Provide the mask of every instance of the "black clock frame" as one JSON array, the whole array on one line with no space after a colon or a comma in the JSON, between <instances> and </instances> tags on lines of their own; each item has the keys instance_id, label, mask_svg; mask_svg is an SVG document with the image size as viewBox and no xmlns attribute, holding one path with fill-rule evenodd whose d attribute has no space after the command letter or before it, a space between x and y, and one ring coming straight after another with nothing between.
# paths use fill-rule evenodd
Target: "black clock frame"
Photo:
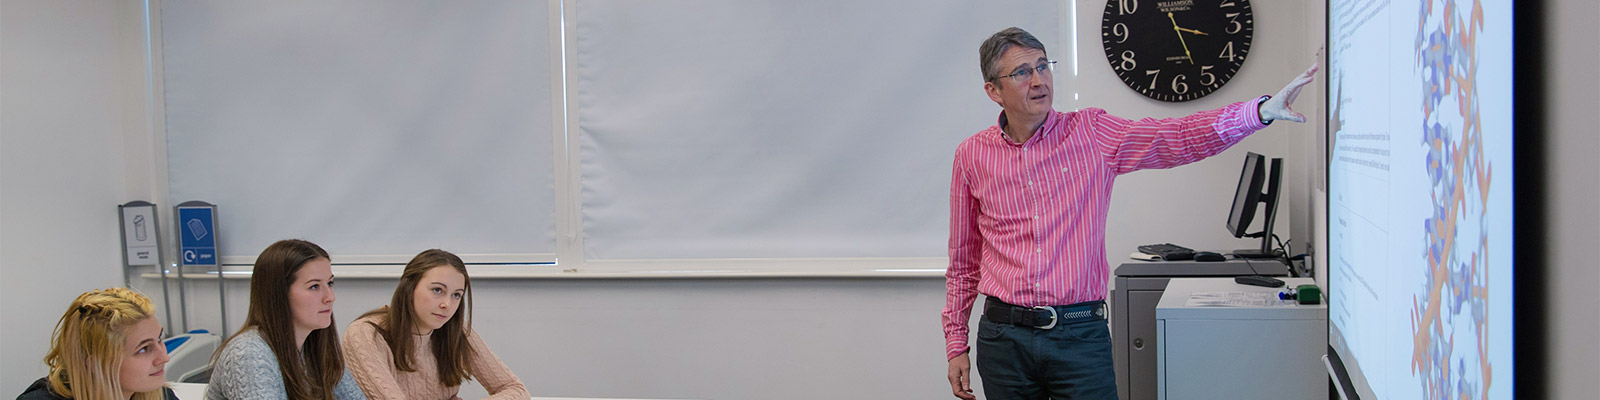
<instances>
[{"instance_id":1,"label":"black clock frame","mask_svg":"<svg viewBox=\"0 0 1600 400\"><path fill-rule=\"evenodd\" d=\"M1108 0L1102 21L1102 41L1108 62L1121 81L1136 92L1155 100L1174 102L1194 100L1215 92L1233 78L1243 66L1253 40L1253 11L1249 0Z\"/></svg>"}]
</instances>

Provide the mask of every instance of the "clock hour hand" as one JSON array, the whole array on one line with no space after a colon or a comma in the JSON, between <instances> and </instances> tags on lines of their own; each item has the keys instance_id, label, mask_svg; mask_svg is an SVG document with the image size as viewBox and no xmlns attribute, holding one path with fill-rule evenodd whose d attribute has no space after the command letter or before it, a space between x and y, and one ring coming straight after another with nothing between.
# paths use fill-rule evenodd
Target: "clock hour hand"
<instances>
[{"instance_id":1,"label":"clock hour hand","mask_svg":"<svg viewBox=\"0 0 1600 400\"><path fill-rule=\"evenodd\" d=\"M1187 47L1182 35L1184 28L1179 28L1175 21L1175 18L1171 12L1168 12L1167 14L1172 23L1175 32L1180 40L1180 44L1183 46L1187 59L1194 65L1194 61L1192 55Z\"/></svg>"},{"instance_id":2,"label":"clock hour hand","mask_svg":"<svg viewBox=\"0 0 1600 400\"><path fill-rule=\"evenodd\" d=\"M1197 30L1196 30L1185 28L1181 28L1181 27L1176 29L1183 32L1187 32L1198 35L1209 35L1205 33Z\"/></svg>"}]
</instances>

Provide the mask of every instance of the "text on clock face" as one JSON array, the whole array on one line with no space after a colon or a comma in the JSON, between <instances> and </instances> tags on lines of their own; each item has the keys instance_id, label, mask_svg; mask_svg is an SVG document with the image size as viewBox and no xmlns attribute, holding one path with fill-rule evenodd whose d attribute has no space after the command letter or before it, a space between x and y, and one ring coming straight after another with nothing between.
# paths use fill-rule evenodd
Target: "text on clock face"
<instances>
[{"instance_id":1,"label":"text on clock face","mask_svg":"<svg viewBox=\"0 0 1600 400\"><path fill-rule=\"evenodd\" d=\"M1221 88L1240 70L1248 53L1253 37L1253 14L1248 0L1109 0L1102 21L1102 42L1112 70L1124 84L1142 95L1161 101L1185 101L1200 98Z\"/></svg>"}]
</instances>

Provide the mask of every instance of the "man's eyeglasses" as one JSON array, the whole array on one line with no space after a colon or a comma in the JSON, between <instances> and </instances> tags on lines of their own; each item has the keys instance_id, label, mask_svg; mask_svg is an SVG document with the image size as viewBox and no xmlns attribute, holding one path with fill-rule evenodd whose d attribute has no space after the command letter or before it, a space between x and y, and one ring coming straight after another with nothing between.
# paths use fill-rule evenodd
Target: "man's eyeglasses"
<instances>
[{"instance_id":1,"label":"man's eyeglasses","mask_svg":"<svg viewBox=\"0 0 1600 400\"><path fill-rule=\"evenodd\" d=\"M1053 70L1056 61L1047 61L1035 67L1020 69L1011 74L996 78L1010 78L1014 84L1024 84L1031 80L1034 73L1045 74Z\"/></svg>"}]
</instances>

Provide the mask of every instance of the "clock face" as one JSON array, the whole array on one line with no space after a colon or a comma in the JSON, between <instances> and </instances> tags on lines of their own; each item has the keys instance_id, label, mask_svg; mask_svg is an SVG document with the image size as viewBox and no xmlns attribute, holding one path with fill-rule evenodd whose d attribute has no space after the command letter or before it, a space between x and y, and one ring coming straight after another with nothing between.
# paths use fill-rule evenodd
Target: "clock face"
<instances>
[{"instance_id":1,"label":"clock face","mask_svg":"<svg viewBox=\"0 0 1600 400\"><path fill-rule=\"evenodd\" d=\"M1124 83L1138 93L1157 100L1176 102L1192 100L1208 95L1226 84L1241 68L1249 51L1253 34L1253 14L1249 0L1108 0L1102 22L1102 38L1105 52L1112 69Z\"/></svg>"}]
</instances>

